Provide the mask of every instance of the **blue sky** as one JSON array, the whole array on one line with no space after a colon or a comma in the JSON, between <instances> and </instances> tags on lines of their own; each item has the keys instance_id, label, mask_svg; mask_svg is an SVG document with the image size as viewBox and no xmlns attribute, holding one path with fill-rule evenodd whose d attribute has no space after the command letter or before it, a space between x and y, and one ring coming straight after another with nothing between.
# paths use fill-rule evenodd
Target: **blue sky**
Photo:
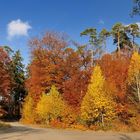
<instances>
[{"instance_id":1,"label":"blue sky","mask_svg":"<svg viewBox=\"0 0 140 140\"><path fill-rule=\"evenodd\" d=\"M28 44L28 40L35 36L38 36L44 32L50 30L67 33L71 38L81 43L85 43L85 39L82 37L80 37L80 32L89 27L96 27L100 31L103 27L109 29L117 22L121 22L125 24L128 24L136 22L140 22L140 16L136 16L133 18L130 17L129 14L133 5L132 0L0 0L0 45L8 45L14 50L20 49L24 59L24 63L27 65L30 56L29 51ZM108 50L111 51L115 48L114 47L109 39L108 44Z\"/></svg>"}]
</instances>

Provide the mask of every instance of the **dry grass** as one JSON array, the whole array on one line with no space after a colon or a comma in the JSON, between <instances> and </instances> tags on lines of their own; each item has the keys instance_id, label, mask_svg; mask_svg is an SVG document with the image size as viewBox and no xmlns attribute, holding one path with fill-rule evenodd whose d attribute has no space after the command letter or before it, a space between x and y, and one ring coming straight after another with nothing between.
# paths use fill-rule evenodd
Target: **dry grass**
<instances>
[{"instance_id":1,"label":"dry grass","mask_svg":"<svg viewBox=\"0 0 140 140\"><path fill-rule=\"evenodd\" d=\"M11 125L4 122L0 121L0 129L3 128L9 128L10 126Z\"/></svg>"}]
</instances>

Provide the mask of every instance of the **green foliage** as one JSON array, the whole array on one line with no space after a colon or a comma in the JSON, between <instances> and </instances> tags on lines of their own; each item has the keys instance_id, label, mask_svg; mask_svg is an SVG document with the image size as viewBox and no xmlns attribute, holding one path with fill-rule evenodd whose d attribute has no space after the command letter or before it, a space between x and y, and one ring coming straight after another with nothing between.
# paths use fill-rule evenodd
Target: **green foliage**
<instances>
[{"instance_id":1,"label":"green foliage","mask_svg":"<svg viewBox=\"0 0 140 140\"><path fill-rule=\"evenodd\" d=\"M25 76L24 67L23 62L22 64L23 58L21 56L19 49L18 51L16 51L12 57L12 60L10 66L12 81L12 87L11 91L13 95L14 99L14 104L15 108L18 108L16 109L15 110L15 115L18 116L20 115L20 109L21 103L23 100L26 94L25 83Z\"/></svg>"},{"instance_id":2,"label":"green foliage","mask_svg":"<svg viewBox=\"0 0 140 140\"><path fill-rule=\"evenodd\" d=\"M106 49L106 42L107 38L111 35L109 31L107 31L104 27L104 30L103 28L99 34L100 42L102 42L104 45L104 49Z\"/></svg>"},{"instance_id":3,"label":"green foliage","mask_svg":"<svg viewBox=\"0 0 140 140\"><path fill-rule=\"evenodd\" d=\"M104 84L105 80L102 74L101 70L99 66L96 66L92 74L90 84L89 84L87 92L85 96L81 105L81 118L85 121L90 124L101 123L104 125L104 123L109 121L113 119L114 115L113 105L114 105L112 101L104 92Z\"/></svg>"},{"instance_id":4,"label":"green foliage","mask_svg":"<svg viewBox=\"0 0 140 140\"><path fill-rule=\"evenodd\" d=\"M120 49L124 49L126 45L127 46L129 46L127 47L132 48L131 42L129 37L128 37L127 33L125 29L125 26L121 23L116 23L112 28L111 35L112 33L114 44L117 44L117 50L120 54Z\"/></svg>"},{"instance_id":5,"label":"green foliage","mask_svg":"<svg viewBox=\"0 0 140 140\"><path fill-rule=\"evenodd\" d=\"M140 0L133 0L134 5L131 13L131 16L138 15L140 14Z\"/></svg>"},{"instance_id":6,"label":"green foliage","mask_svg":"<svg viewBox=\"0 0 140 140\"><path fill-rule=\"evenodd\" d=\"M92 57L99 57L102 53L103 52L102 47L102 41L100 37L97 32L96 28L89 28L87 29L80 33L82 34L79 35L84 36L82 35L87 36L89 36L89 44L91 47L92 60L92 62L94 58ZM93 65L93 62L92 63Z\"/></svg>"},{"instance_id":7,"label":"green foliage","mask_svg":"<svg viewBox=\"0 0 140 140\"><path fill-rule=\"evenodd\" d=\"M131 24L125 27L126 32L127 32L130 37L132 41L130 42L132 42L133 50L136 51L136 46L138 46L135 41L135 38L140 38L140 30L138 24L134 23L136 24Z\"/></svg>"},{"instance_id":8,"label":"green foliage","mask_svg":"<svg viewBox=\"0 0 140 140\"><path fill-rule=\"evenodd\" d=\"M25 90L24 83L25 79L24 72L24 67L23 62L22 64L23 58L21 56L20 51L16 51L14 55L12 57L11 69L12 73L13 81L13 93L14 91L17 95L19 99L19 96L25 96L23 95L18 95L21 94L25 94Z\"/></svg>"}]
</instances>

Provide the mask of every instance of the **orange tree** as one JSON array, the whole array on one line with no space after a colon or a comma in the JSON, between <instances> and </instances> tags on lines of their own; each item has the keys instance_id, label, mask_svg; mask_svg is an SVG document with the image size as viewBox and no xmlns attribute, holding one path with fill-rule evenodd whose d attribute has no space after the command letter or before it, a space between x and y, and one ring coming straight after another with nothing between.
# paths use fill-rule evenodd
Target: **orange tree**
<instances>
[{"instance_id":1,"label":"orange tree","mask_svg":"<svg viewBox=\"0 0 140 140\"><path fill-rule=\"evenodd\" d=\"M113 54L107 54L102 57L103 58L99 61L99 65L100 65L103 72L104 76L105 77L108 88L108 90L110 90L111 95L116 103L116 112L117 112L119 117L124 119L121 120L125 120L124 118L128 117L127 116L127 108L128 110L127 103L127 77L129 62L129 58L124 56L117 57Z\"/></svg>"}]
</instances>

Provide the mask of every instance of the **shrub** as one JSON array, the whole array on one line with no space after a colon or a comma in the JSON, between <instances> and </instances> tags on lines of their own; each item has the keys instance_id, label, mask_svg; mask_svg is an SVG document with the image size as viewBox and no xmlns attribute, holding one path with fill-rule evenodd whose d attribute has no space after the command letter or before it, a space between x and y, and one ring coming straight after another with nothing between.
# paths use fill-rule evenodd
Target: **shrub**
<instances>
[{"instance_id":1,"label":"shrub","mask_svg":"<svg viewBox=\"0 0 140 140\"><path fill-rule=\"evenodd\" d=\"M67 127L71 127L73 125L77 124L78 122L77 118L78 120L78 115L79 113L78 108L73 108L72 106L65 104L65 108L63 112L62 113L62 121L65 125L66 124Z\"/></svg>"}]
</instances>

